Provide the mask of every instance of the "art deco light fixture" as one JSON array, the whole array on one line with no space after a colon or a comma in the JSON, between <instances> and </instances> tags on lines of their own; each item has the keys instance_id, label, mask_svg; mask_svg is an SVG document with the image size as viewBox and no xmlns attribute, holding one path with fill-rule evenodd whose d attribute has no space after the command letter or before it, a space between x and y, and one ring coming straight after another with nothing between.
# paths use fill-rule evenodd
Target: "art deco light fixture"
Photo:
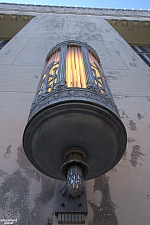
<instances>
[{"instance_id":1,"label":"art deco light fixture","mask_svg":"<svg viewBox=\"0 0 150 225\"><path fill-rule=\"evenodd\" d=\"M111 170L118 162L124 153L126 146L126 131L124 126L120 119L118 111L113 99L102 69L99 58L95 50L85 43L74 41L68 41L59 44L54 47L47 56L41 79L39 83L31 109L28 122L24 131L23 142L25 153L32 164L43 173L50 177L61 180L57 182L56 195L55 213L58 217L58 223L84 223L87 212L85 181L99 176Z\"/></svg>"}]
</instances>

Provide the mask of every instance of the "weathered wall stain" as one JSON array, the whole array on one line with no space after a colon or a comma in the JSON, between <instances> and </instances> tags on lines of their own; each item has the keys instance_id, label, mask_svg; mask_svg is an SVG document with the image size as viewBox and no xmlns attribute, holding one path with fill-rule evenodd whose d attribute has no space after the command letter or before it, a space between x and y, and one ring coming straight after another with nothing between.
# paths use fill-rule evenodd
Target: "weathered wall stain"
<instances>
[{"instance_id":1,"label":"weathered wall stain","mask_svg":"<svg viewBox=\"0 0 150 225\"><path fill-rule=\"evenodd\" d=\"M116 206L115 205L112 201L110 192L109 181L109 177L108 177L105 175L102 176L95 179L94 190L95 191L100 191L102 195L102 198L100 206L97 206L93 203L89 202L90 205L93 211L93 215L94 214L92 219L89 223L89 225L119 225L116 214L115 210Z\"/></svg>"},{"instance_id":2,"label":"weathered wall stain","mask_svg":"<svg viewBox=\"0 0 150 225\"><path fill-rule=\"evenodd\" d=\"M132 62L128 63L132 66L135 67L137 67L136 63L137 59L133 56L132 57Z\"/></svg>"},{"instance_id":3,"label":"weathered wall stain","mask_svg":"<svg viewBox=\"0 0 150 225\"><path fill-rule=\"evenodd\" d=\"M13 210L13 213L17 215L18 213L20 218L19 219L22 225L26 225L29 224L28 221L29 210L28 209L28 202L29 186L29 182L25 176L23 176L19 170L16 170L13 174L9 175L6 176L0 188L0 208L4 211L5 209L9 209Z\"/></svg>"},{"instance_id":4,"label":"weathered wall stain","mask_svg":"<svg viewBox=\"0 0 150 225\"><path fill-rule=\"evenodd\" d=\"M47 224L47 218L52 215L52 211L53 207L52 207L54 195L55 187L55 180L47 177L36 170L28 160L25 155L21 145L18 149L17 157L18 155L17 161L19 168L10 175L3 171L0 171L0 175L5 178L0 188L0 207L3 212L6 208L12 210L15 216L18 220L18 224L25 225L36 225ZM31 190L31 181L33 185L33 181L39 182L41 186L40 192L39 192L33 197L30 192ZM32 201L33 204L32 209L30 202ZM36 191L36 185L35 188L35 192L33 187L32 188L35 193ZM51 213L50 211L51 208Z\"/></svg>"},{"instance_id":5,"label":"weathered wall stain","mask_svg":"<svg viewBox=\"0 0 150 225\"><path fill-rule=\"evenodd\" d=\"M106 75L107 79L109 80L109 82L113 79L114 80L118 80L119 77L121 77L117 71L108 71L110 72L106 72L110 75Z\"/></svg>"},{"instance_id":6,"label":"weathered wall stain","mask_svg":"<svg viewBox=\"0 0 150 225\"><path fill-rule=\"evenodd\" d=\"M55 180L51 180L50 178L45 179L42 178L41 182L42 184L40 195L38 195L35 199L35 205L33 209L31 211L29 215L29 224L39 224L39 225L43 224L47 224L48 217L51 217L52 219L53 211L53 200L55 192Z\"/></svg>"},{"instance_id":7,"label":"weathered wall stain","mask_svg":"<svg viewBox=\"0 0 150 225\"><path fill-rule=\"evenodd\" d=\"M150 97L147 97L147 98L150 103Z\"/></svg>"},{"instance_id":8,"label":"weathered wall stain","mask_svg":"<svg viewBox=\"0 0 150 225\"><path fill-rule=\"evenodd\" d=\"M142 153L141 154L141 150L139 145L134 145L133 148L131 155L131 160L130 161L132 166L136 167L138 163L138 158L142 158L140 157L146 155Z\"/></svg>"},{"instance_id":9,"label":"weathered wall stain","mask_svg":"<svg viewBox=\"0 0 150 225\"><path fill-rule=\"evenodd\" d=\"M130 129L134 131L138 129L137 128L136 123L132 122L134 121L132 120L129 121Z\"/></svg>"},{"instance_id":10,"label":"weathered wall stain","mask_svg":"<svg viewBox=\"0 0 150 225\"><path fill-rule=\"evenodd\" d=\"M120 108L119 112L121 119L128 118L129 118L129 117L122 108L121 110Z\"/></svg>"},{"instance_id":11,"label":"weathered wall stain","mask_svg":"<svg viewBox=\"0 0 150 225\"><path fill-rule=\"evenodd\" d=\"M143 119L144 117L142 114L138 113L137 114L137 118L139 119Z\"/></svg>"},{"instance_id":12,"label":"weathered wall stain","mask_svg":"<svg viewBox=\"0 0 150 225\"><path fill-rule=\"evenodd\" d=\"M148 192L145 194L140 194L142 200L143 199L150 200L150 194Z\"/></svg>"},{"instance_id":13,"label":"weathered wall stain","mask_svg":"<svg viewBox=\"0 0 150 225\"><path fill-rule=\"evenodd\" d=\"M41 181L42 173L40 173L37 169L36 170L27 158L25 154L22 146L19 146L17 150L17 162L19 166L21 171L27 175L25 176L29 179L33 179L33 178L38 181Z\"/></svg>"},{"instance_id":14,"label":"weathered wall stain","mask_svg":"<svg viewBox=\"0 0 150 225\"><path fill-rule=\"evenodd\" d=\"M55 180L48 177L39 172L38 170L34 168L25 155L22 147L21 145L18 149L18 159L17 161L20 166L20 167L25 174L26 172L26 175L29 180L34 179L40 182L41 186L41 190L34 200L34 206L31 210L29 214L29 224L33 224L31 225L37 224L41 225L42 224L46 224L48 216L52 216L52 212L50 212L50 208L52 211L53 207L50 207L50 205L54 197L55 187ZM47 210L48 208L48 212Z\"/></svg>"},{"instance_id":15,"label":"weathered wall stain","mask_svg":"<svg viewBox=\"0 0 150 225\"><path fill-rule=\"evenodd\" d=\"M4 177L8 175L7 173L2 170L0 170L0 177Z\"/></svg>"},{"instance_id":16,"label":"weathered wall stain","mask_svg":"<svg viewBox=\"0 0 150 225\"><path fill-rule=\"evenodd\" d=\"M135 142L137 141L133 138L128 138L127 141L129 143Z\"/></svg>"},{"instance_id":17,"label":"weathered wall stain","mask_svg":"<svg viewBox=\"0 0 150 225\"><path fill-rule=\"evenodd\" d=\"M6 149L6 151L4 155L5 158L9 158L9 157L11 153L11 145L9 145Z\"/></svg>"},{"instance_id":18,"label":"weathered wall stain","mask_svg":"<svg viewBox=\"0 0 150 225\"><path fill-rule=\"evenodd\" d=\"M126 160L127 152L127 151L126 149L123 155L122 159Z\"/></svg>"}]
</instances>

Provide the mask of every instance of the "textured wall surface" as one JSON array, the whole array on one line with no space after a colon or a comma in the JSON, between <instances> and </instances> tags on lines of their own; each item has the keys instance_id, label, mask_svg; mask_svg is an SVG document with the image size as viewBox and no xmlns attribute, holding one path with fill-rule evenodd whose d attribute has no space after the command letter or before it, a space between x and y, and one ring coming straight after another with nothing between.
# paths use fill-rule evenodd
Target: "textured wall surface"
<instances>
[{"instance_id":1,"label":"textured wall surface","mask_svg":"<svg viewBox=\"0 0 150 225\"><path fill-rule=\"evenodd\" d=\"M66 14L89 15L93 15L97 16L115 18L119 17L126 18L129 20L134 17L138 20L145 20L145 18L148 22L150 19L150 15L149 10L133 10L123 9L119 9L99 8L78 7L55 6L49 5L39 5L33 4L35 5L29 4L11 4L13 3L8 4L0 2L0 9L1 13L15 15L13 14L22 15L35 15L46 13Z\"/></svg>"},{"instance_id":2,"label":"textured wall surface","mask_svg":"<svg viewBox=\"0 0 150 225\"><path fill-rule=\"evenodd\" d=\"M22 136L36 88L39 80L44 63L45 58L50 49L58 43L67 40L77 40L86 42L97 51L101 61L103 69L123 121L127 130L128 138L128 144L123 158L115 168L106 174L93 180L87 182L88 208L89 213L86 219L86 225L149 225L150 219L149 210L150 212L150 167L149 167L150 155L150 69L108 23L108 22L98 17L91 15L85 15L55 14L42 14L34 18L0 51L0 125L1 129L0 136L0 219L3 219L3 214L6 209L12 210L12 218L17 218L19 225L48 225L48 218L52 220L52 224L57 225L57 219L53 214L53 209L55 186L55 180L49 178L43 175L34 168L27 159L22 148Z\"/></svg>"}]
</instances>

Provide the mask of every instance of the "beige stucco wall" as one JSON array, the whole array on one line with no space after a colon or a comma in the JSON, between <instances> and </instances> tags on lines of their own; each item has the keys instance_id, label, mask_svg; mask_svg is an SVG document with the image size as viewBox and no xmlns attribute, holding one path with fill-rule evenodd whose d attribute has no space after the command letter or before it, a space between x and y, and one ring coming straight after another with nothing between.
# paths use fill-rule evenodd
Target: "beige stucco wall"
<instances>
[{"instance_id":1,"label":"beige stucco wall","mask_svg":"<svg viewBox=\"0 0 150 225\"><path fill-rule=\"evenodd\" d=\"M34 168L27 159L23 151L22 144L22 136L36 88L39 80L44 63L45 58L50 49L58 43L67 40L79 40L87 43L96 50L100 58L103 69L123 121L127 130L128 138L128 144L123 158L114 169L103 176L87 182L88 208L89 213L86 219L86 225L107 225L111 224L116 225L149 225L150 218L149 214L150 206L150 169L149 165L150 157L150 88L150 69L108 23L108 22L99 17L91 15L51 14L43 13L30 21L0 52L0 115L0 176L1 187L0 206L0 219L3 219L3 213L6 208L13 210L13 218L18 218L18 225L46 225L48 221L47 218L52 219L54 225L57 225L57 219L53 214L53 209L55 185L56 181L43 175Z\"/></svg>"}]
</instances>

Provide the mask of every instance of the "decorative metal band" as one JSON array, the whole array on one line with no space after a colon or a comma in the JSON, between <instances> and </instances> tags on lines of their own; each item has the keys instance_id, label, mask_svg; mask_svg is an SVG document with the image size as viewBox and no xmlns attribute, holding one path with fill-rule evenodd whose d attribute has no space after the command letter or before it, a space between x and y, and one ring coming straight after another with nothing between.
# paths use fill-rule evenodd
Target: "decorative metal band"
<instances>
[{"instance_id":1,"label":"decorative metal band","mask_svg":"<svg viewBox=\"0 0 150 225\"><path fill-rule=\"evenodd\" d=\"M69 41L62 42L58 44L54 47L53 47L49 53L48 54L46 58L46 60L49 59L49 58L53 52L54 52L59 49L63 46L71 46L69 45L74 46L78 46L87 48L88 50L92 52L94 56L98 59L99 63L100 63L99 57L95 50L90 46L86 43L79 41L71 40L67 40Z\"/></svg>"},{"instance_id":2,"label":"decorative metal band","mask_svg":"<svg viewBox=\"0 0 150 225\"><path fill-rule=\"evenodd\" d=\"M68 101L82 101L92 103L100 106L101 107L106 108L111 111L115 113L118 117L119 115L116 105L112 101L112 100L107 97L99 92L100 91L95 91L90 89L78 88L66 88L68 87L57 90L59 89L56 89L49 93L41 96L41 97L38 101L38 102L32 104L31 111L30 110L29 120L37 113L41 110L54 104Z\"/></svg>"}]
</instances>

